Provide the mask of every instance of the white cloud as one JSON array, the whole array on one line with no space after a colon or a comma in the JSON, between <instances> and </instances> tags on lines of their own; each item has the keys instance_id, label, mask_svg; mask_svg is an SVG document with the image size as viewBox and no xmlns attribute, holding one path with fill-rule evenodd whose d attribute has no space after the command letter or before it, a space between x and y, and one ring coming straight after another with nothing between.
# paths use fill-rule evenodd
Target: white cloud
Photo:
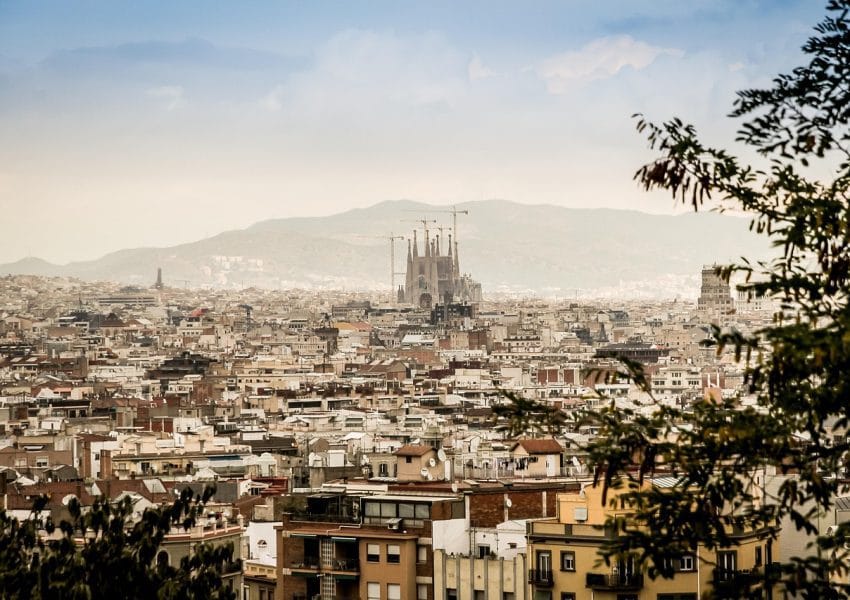
<instances>
[{"instance_id":1,"label":"white cloud","mask_svg":"<svg viewBox=\"0 0 850 600\"><path fill-rule=\"evenodd\" d=\"M746 67L745 63L741 62L742 61L738 61L728 65L728 70L733 73L741 70L745 68Z\"/></svg>"},{"instance_id":2,"label":"white cloud","mask_svg":"<svg viewBox=\"0 0 850 600\"><path fill-rule=\"evenodd\" d=\"M311 69L294 76L287 82L288 91L283 108L317 114L372 115L380 114L386 118L387 111L409 108L441 109L453 106L463 95L468 85L466 77L467 60L463 53L452 45L439 33L431 32L403 36L395 33L366 30L346 30L334 36L318 49Z\"/></svg>"},{"instance_id":3,"label":"white cloud","mask_svg":"<svg viewBox=\"0 0 850 600\"><path fill-rule=\"evenodd\" d=\"M277 85L266 95L260 100L260 105L264 108L272 112L280 111L283 106L283 103L285 91L285 87L282 85Z\"/></svg>"},{"instance_id":4,"label":"white cloud","mask_svg":"<svg viewBox=\"0 0 850 600\"><path fill-rule=\"evenodd\" d=\"M485 79L494 76L496 73L492 70L484 65L478 55L474 55L469 64L467 70L470 81Z\"/></svg>"},{"instance_id":5,"label":"white cloud","mask_svg":"<svg viewBox=\"0 0 850 600\"><path fill-rule=\"evenodd\" d=\"M184 89L180 86L158 86L160 87L150 88L145 93L150 97L161 101L165 110L172 111L185 105L184 94Z\"/></svg>"},{"instance_id":6,"label":"white cloud","mask_svg":"<svg viewBox=\"0 0 850 600\"><path fill-rule=\"evenodd\" d=\"M564 94L577 85L591 81L613 77L627 66L637 70L645 68L654 62L659 57L665 55L680 57L684 54L681 50L654 46L635 40L629 35L597 38L578 50L566 52L546 59L535 71L545 81L549 92L555 94Z\"/></svg>"}]
</instances>

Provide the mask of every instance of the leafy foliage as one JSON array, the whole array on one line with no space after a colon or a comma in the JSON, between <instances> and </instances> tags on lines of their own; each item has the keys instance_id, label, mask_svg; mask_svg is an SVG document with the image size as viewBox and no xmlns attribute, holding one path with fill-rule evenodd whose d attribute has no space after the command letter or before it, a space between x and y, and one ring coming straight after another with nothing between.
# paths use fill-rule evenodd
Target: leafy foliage
<instances>
[{"instance_id":1,"label":"leafy foliage","mask_svg":"<svg viewBox=\"0 0 850 600\"><path fill-rule=\"evenodd\" d=\"M736 140L756 152L761 166L753 166L728 151L701 143L694 126L675 118L658 126L637 114L637 127L660 157L639 169L635 178L646 190L661 189L697 210L709 205L718 210L734 209L751 215L751 229L771 237L777 257L753 264L745 259L720 271L723 276L741 275L745 292L778 300L782 304L771 325L751 336L714 328L718 353L732 348L745 373L745 384L757 402L744 408L738 400L700 401L686 409L657 405L652 412L610 405L587 416L600 427L600 435L587 447L598 484L623 492L608 500L629 508L630 516L613 518L609 524L619 534L604 550L607 559L628 554L652 576L672 576L669 561L702 547L710 550L736 546L735 531L761 532L765 539L777 539L779 522L789 522L810 539L808 547L751 576L739 589L722 591L755 598L780 587L810 599L850 597L850 525L841 525L833 535L820 535L816 520L833 508L837 496L845 492L850 456L847 434L850 417L850 189L850 0L831 0L826 15L804 47L809 63L773 80L772 88L740 91L730 116L745 119ZM659 472L678 477L678 485L664 490L645 484L645 479ZM632 375L642 375L630 364ZM811 175L827 172L828 178Z\"/></svg>"},{"instance_id":2,"label":"leafy foliage","mask_svg":"<svg viewBox=\"0 0 850 600\"><path fill-rule=\"evenodd\" d=\"M222 573L235 566L232 546L200 544L177 566L169 565L158 556L165 537L173 527L192 527L214 490L208 489L202 497L195 497L187 488L172 505L145 511L137 522L131 523L132 506L130 499L113 505L106 499L97 499L89 510L84 511L76 499L69 501L68 508L71 519L58 522L42 514L47 498L38 498L29 519L20 520L0 511L0 594L9 600L86 599L107 599L116 598L153 599L202 598L229 600L236 597L233 591L222 585Z\"/></svg>"}]
</instances>

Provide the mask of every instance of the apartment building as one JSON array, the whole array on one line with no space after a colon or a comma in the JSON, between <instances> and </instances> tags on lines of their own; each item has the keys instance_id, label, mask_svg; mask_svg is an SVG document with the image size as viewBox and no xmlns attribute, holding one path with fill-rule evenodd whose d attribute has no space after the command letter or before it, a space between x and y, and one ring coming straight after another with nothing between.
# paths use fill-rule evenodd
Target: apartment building
<instances>
[{"instance_id":1,"label":"apartment building","mask_svg":"<svg viewBox=\"0 0 850 600\"><path fill-rule=\"evenodd\" d=\"M453 495L430 495L413 492L365 496L360 499L360 519L316 515L296 517L285 513L278 529L278 571L280 575L275 600L332 600L344 598L357 598L372 600L434 600L434 568L432 546L432 522L464 517L464 502Z\"/></svg>"},{"instance_id":2,"label":"apartment building","mask_svg":"<svg viewBox=\"0 0 850 600\"><path fill-rule=\"evenodd\" d=\"M629 511L610 508L601 502L602 488L587 485L581 491L559 494L557 500L557 515L553 518L529 521L527 530L529 562L528 580L534 600L697 600L704 597L723 598L738 590L775 560L771 531L732 531L736 546L714 550L702 548L694 555L683 556L674 567L675 573L672 578L651 579L637 569L633 561L619 560L607 566L600 559L600 549L613 538L614 532L604 526L608 517L626 515ZM645 484L663 487L675 485L674 478L661 478Z\"/></svg>"}]
</instances>

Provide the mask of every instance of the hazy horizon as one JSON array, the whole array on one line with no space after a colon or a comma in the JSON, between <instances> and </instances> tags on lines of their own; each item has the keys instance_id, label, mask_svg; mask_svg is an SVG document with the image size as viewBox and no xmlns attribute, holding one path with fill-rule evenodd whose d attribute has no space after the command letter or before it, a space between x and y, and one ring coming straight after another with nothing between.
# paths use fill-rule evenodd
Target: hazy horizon
<instances>
[{"instance_id":1,"label":"hazy horizon","mask_svg":"<svg viewBox=\"0 0 850 600\"><path fill-rule=\"evenodd\" d=\"M627 208L655 214L678 210L668 197L640 192L631 175L650 156L629 115L640 111L655 121L677 116L695 123L709 141L730 146L736 124L726 117L737 89L768 84L775 74L799 62L801 45L824 12L820 1L691 1L606 2L541 2L532 9L508 2L430 3L259 3L214 6L199 2L0 3L0 204L0 264L34 256L57 263L94 259L123 248L169 247L274 218L325 216L398 198L443 205L492 198L576 208Z\"/></svg>"}]
</instances>

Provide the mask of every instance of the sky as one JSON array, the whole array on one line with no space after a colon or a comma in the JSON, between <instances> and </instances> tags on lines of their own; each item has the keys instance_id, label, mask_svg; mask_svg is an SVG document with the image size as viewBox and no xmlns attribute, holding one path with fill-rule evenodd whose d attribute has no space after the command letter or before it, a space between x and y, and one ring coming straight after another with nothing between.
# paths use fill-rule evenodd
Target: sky
<instances>
[{"instance_id":1,"label":"sky","mask_svg":"<svg viewBox=\"0 0 850 600\"><path fill-rule=\"evenodd\" d=\"M177 245L272 218L327 215L396 198L443 204L492 198L575 207L629 208L661 214L681 210L666 195L641 192L631 177L652 156L634 128L634 112L659 122L676 115L696 125L707 141L733 148L735 121L727 118L736 90L762 86L804 61L800 48L824 13L824 4L813 0L696 0L428 1L172 2L0 0L0 264L33 255L58 263L93 259L122 248Z\"/></svg>"}]
</instances>

